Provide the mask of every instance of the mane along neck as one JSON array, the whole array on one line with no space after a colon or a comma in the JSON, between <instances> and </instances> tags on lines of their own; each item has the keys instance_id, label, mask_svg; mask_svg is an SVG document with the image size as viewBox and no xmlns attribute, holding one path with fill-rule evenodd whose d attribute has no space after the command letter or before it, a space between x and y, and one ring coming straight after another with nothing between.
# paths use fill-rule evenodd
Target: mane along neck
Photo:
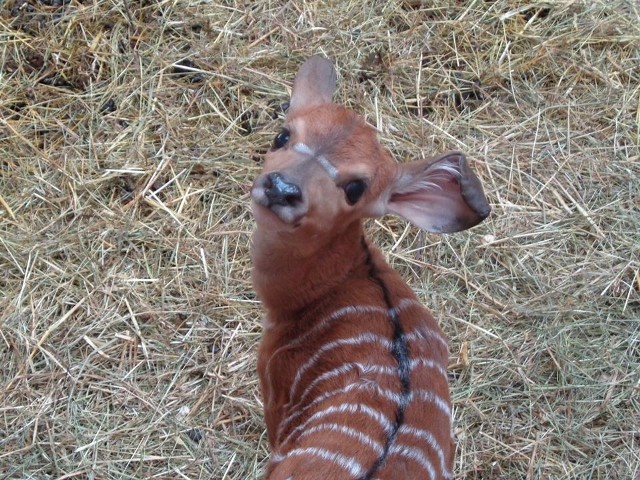
<instances>
[{"instance_id":1,"label":"mane along neck","mask_svg":"<svg viewBox=\"0 0 640 480\"><path fill-rule=\"evenodd\" d=\"M258 229L254 233L252 248L253 266L252 277L255 289L259 298L271 316L286 315L306 307L315 302L324 298L332 290L344 282L357 267L365 264L367 255L362 246L364 232L361 221L356 220L338 234L333 236L325 243L310 251L304 252L297 251Z\"/></svg>"}]
</instances>

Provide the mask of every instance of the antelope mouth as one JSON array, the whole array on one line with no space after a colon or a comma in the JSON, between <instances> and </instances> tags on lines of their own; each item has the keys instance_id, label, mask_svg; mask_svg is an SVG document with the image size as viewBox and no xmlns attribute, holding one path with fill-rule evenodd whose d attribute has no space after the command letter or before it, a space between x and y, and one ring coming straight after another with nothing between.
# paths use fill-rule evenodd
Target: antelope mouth
<instances>
[{"instance_id":1,"label":"antelope mouth","mask_svg":"<svg viewBox=\"0 0 640 480\"><path fill-rule=\"evenodd\" d=\"M254 187L251 192L252 202L252 210L254 217L259 224L265 224L272 227L285 225L294 228L299 227L306 212L306 208L295 207L284 205L270 203L267 197L261 189Z\"/></svg>"},{"instance_id":2,"label":"antelope mouth","mask_svg":"<svg viewBox=\"0 0 640 480\"><path fill-rule=\"evenodd\" d=\"M260 175L255 181L251 190L251 195L254 206L254 215L258 221L275 216L284 224L295 227L299 226L300 221L307 211L307 203L300 187L296 184L286 180L284 176L278 172L272 172Z\"/></svg>"}]
</instances>

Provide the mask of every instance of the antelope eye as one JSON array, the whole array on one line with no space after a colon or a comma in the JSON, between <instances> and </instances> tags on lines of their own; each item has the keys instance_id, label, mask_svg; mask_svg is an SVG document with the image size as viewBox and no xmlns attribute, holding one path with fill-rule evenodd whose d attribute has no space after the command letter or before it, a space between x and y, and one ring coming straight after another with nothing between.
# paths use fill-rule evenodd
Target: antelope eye
<instances>
[{"instance_id":1,"label":"antelope eye","mask_svg":"<svg viewBox=\"0 0 640 480\"><path fill-rule=\"evenodd\" d=\"M278 149L283 147L289 140L290 136L290 132L288 129L284 128L275 136L273 143L273 149Z\"/></svg>"},{"instance_id":2,"label":"antelope eye","mask_svg":"<svg viewBox=\"0 0 640 480\"><path fill-rule=\"evenodd\" d=\"M343 189L344 189L347 201L350 205L354 205L362 196L366 190L367 184L362 180L354 180L344 185Z\"/></svg>"}]
</instances>

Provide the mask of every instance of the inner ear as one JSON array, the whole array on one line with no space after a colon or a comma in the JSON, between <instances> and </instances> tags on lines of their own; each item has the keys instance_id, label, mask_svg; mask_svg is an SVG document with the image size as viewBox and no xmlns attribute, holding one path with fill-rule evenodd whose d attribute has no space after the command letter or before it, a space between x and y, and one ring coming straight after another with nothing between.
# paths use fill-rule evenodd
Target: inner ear
<instances>
[{"instance_id":1,"label":"inner ear","mask_svg":"<svg viewBox=\"0 0 640 480\"><path fill-rule=\"evenodd\" d=\"M336 88L336 73L331 61L321 56L312 56L302 65L295 78L290 103L288 114L294 113L296 110L324 104L331 103L333 94Z\"/></svg>"},{"instance_id":2,"label":"inner ear","mask_svg":"<svg viewBox=\"0 0 640 480\"><path fill-rule=\"evenodd\" d=\"M400 215L424 230L437 233L444 233L460 231L473 227L489 215L491 209L484 194L480 181L469 167L463 154L457 152L453 152L442 156L434 161L421 161L404 164L399 167L399 175L396 181L391 187L390 195L386 205L386 212Z\"/></svg>"}]
</instances>

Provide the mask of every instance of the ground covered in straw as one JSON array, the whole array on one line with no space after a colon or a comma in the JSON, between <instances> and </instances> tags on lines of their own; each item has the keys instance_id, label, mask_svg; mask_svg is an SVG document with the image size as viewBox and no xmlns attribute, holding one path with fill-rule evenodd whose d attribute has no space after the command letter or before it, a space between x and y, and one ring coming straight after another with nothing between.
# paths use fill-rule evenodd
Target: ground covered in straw
<instances>
[{"instance_id":1,"label":"ground covered in straw","mask_svg":"<svg viewBox=\"0 0 640 480\"><path fill-rule=\"evenodd\" d=\"M400 162L452 149L464 150L484 183L494 210L490 219L468 233L429 236L392 217L369 223L371 234L440 320L451 341L450 369L457 440L456 476L461 479L639 479L640 471L640 11L637 1L377 1L361 2L217 1L7 0L0 10L0 477L15 479L259 478L268 453L254 363L262 312L250 285L248 248L252 224L247 193L262 156L279 127L293 74L306 57L322 52L336 61L340 77L338 99L365 115Z\"/></svg>"}]
</instances>

